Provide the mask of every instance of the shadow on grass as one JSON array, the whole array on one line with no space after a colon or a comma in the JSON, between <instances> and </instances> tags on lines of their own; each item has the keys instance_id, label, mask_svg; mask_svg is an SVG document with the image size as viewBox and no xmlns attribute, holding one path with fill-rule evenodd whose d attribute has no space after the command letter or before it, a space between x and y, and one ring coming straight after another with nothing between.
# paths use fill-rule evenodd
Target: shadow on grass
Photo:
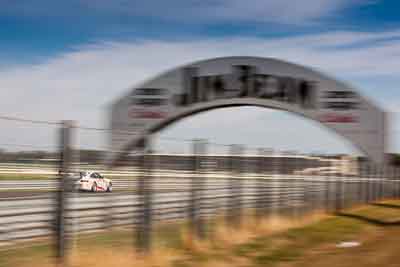
<instances>
[{"instance_id":1,"label":"shadow on grass","mask_svg":"<svg viewBox=\"0 0 400 267\"><path fill-rule=\"evenodd\" d=\"M381 203L378 203L368 206L352 210L339 212L336 214L339 216L351 218L364 221L364 222L373 224L381 226L400 225L400 206L393 207L392 204Z\"/></svg>"},{"instance_id":2,"label":"shadow on grass","mask_svg":"<svg viewBox=\"0 0 400 267\"><path fill-rule=\"evenodd\" d=\"M396 209L400 209L400 204L383 203L382 203L373 203L375 204L371 204L378 207L391 208Z\"/></svg>"}]
</instances>

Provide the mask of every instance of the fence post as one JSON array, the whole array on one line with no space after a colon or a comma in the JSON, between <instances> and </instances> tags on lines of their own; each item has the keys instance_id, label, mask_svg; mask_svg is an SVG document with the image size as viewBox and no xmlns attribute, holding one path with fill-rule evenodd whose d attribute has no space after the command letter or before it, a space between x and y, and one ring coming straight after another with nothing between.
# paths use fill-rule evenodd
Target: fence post
<instances>
[{"instance_id":1,"label":"fence post","mask_svg":"<svg viewBox=\"0 0 400 267\"><path fill-rule=\"evenodd\" d=\"M325 212L329 213L331 211L330 206L330 188L331 190L330 181L330 176L332 175L333 169L333 159L329 159L329 165L327 173L325 177Z\"/></svg>"},{"instance_id":2,"label":"fence post","mask_svg":"<svg viewBox=\"0 0 400 267\"><path fill-rule=\"evenodd\" d=\"M259 219L260 218L264 215L266 207L265 198L265 181L266 179L264 178L265 168L264 163L265 165L265 150L260 148L259 150L258 148L257 167L257 174L258 176L256 186L257 184L256 192L257 198L256 211L256 215Z\"/></svg>"},{"instance_id":3,"label":"fence post","mask_svg":"<svg viewBox=\"0 0 400 267\"><path fill-rule=\"evenodd\" d=\"M142 153L139 157L139 162L138 162L141 172L137 181L138 195L138 201L140 209L138 221L136 240L137 244L137 248L139 252L146 253L150 251L151 247L152 214L152 181L151 172L152 168L151 163L151 153L149 144L149 140L144 140L141 153Z\"/></svg>"},{"instance_id":4,"label":"fence post","mask_svg":"<svg viewBox=\"0 0 400 267\"><path fill-rule=\"evenodd\" d=\"M68 191L72 190L69 174L71 170L72 156L72 136L74 125L74 121L63 121L60 131L60 165L58 186L57 195L57 203L55 217L56 245L56 254L58 265L66 265L66 253L69 246L69 237L67 229L67 214L66 214L68 203Z\"/></svg>"},{"instance_id":5,"label":"fence post","mask_svg":"<svg viewBox=\"0 0 400 267\"><path fill-rule=\"evenodd\" d=\"M356 205L360 205L362 203L363 197L363 179L362 181L363 173L363 166L362 162L358 159L357 163L358 165L357 174L358 178L357 181L357 197L356 201L357 201Z\"/></svg>"},{"instance_id":6,"label":"fence post","mask_svg":"<svg viewBox=\"0 0 400 267\"><path fill-rule=\"evenodd\" d=\"M205 154L205 149L206 143L202 140L193 140L193 147L192 168L193 174L191 178L191 190L189 210L189 220L192 234L194 233L196 237L200 239L204 239L205 237L204 221L201 216L202 200L202 196L204 188L204 177L200 177L199 174L201 173L202 163L202 158Z\"/></svg>"},{"instance_id":7,"label":"fence post","mask_svg":"<svg viewBox=\"0 0 400 267\"><path fill-rule=\"evenodd\" d=\"M397 199L399 198L400 194L400 190L399 190L400 188L398 174L398 168L396 167L394 167L394 179L393 177L395 185L394 198Z\"/></svg>"},{"instance_id":8,"label":"fence post","mask_svg":"<svg viewBox=\"0 0 400 267\"><path fill-rule=\"evenodd\" d=\"M396 198L399 199L400 197L400 184L399 169L398 167L395 167L395 172L396 188Z\"/></svg>"},{"instance_id":9,"label":"fence post","mask_svg":"<svg viewBox=\"0 0 400 267\"><path fill-rule=\"evenodd\" d=\"M371 166L371 165L368 161L367 165L367 169L366 178L367 178L366 183L366 204L369 204L371 201L371 188L370 190L371 184L371 171L372 173Z\"/></svg>"},{"instance_id":10,"label":"fence post","mask_svg":"<svg viewBox=\"0 0 400 267\"><path fill-rule=\"evenodd\" d=\"M390 178L391 182L390 189L391 187L391 199L395 199L396 197L396 182L395 177L396 179L395 174L395 167L393 167L395 166L391 167L391 174Z\"/></svg>"},{"instance_id":11,"label":"fence post","mask_svg":"<svg viewBox=\"0 0 400 267\"><path fill-rule=\"evenodd\" d=\"M284 215L285 199L285 198L281 196L285 193L283 189L285 185L284 184L285 178L287 178L288 170L287 166L288 164L288 157L281 152L279 153L280 157L278 159L278 176L276 188L277 196L278 198L276 210L278 214L283 215Z\"/></svg>"},{"instance_id":12,"label":"fence post","mask_svg":"<svg viewBox=\"0 0 400 267\"><path fill-rule=\"evenodd\" d=\"M374 202L376 202L377 198L377 184L376 182L378 174L378 170L376 165L374 163L373 170L373 178L372 185L373 183L372 189L373 193L372 191L372 197L373 195L372 200Z\"/></svg>"},{"instance_id":13,"label":"fence post","mask_svg":"<svg viewBox=\"0 0 400 267\"><path fill-rule=\"evenodd\" d=\"M361 189L360 188L361 193L360 195L359 204L365 204L366 202L366 197L365 182L366 172L365 163L366 162L362 161L358 164L360 164L359 180Z\"/></svg>"},{"instance_id":14,"label":"fence post","mask_svg":"<svg viewBox=\"0 0 400 267\"><path fill-rule=\"evenodd\" d=\"M387 177L390 190L389 192L389 196L387 196L391 199L395 198L394 197L394 185L395 185L393 181L394 181L394 170L392 166L389 166Z\"/></svg>"},{"instance_id":15,"label":"fence post","mask_svg":"<svg viewBox=\"0 0 400 267\"><path fill-rule=\"evenodd\" d=\"M342 162L344 162L345 167L343 167L343 171L341 177L341 196L342 194L341 208L342 210L347 208L349 202L348 201L348 196L347 192L350 190L348 182L348 172L347 168L348 168L347 164L346 159L342 159Z\"/></svg>"},{"instance_id":16,"label":"fence post","mask_svg":"<svg viewBox=\"0 0 400 267\"><path fill-rule=\"evenodd\" d=\"M230 162L231 178L229 179L230 183L229 188L230 189L229 198L230 199L229 208L228 221L234 226L240 226L241 222L242 209L241 192L241 177L239 177L241 170L242 152L243 148L239 145L231 145L230 152Z\"/></svg>"},{"instance_id":17,"label":"fence post","mask_svg":"<svg viewBox=\"0 0 400 267\"><path fill-rule=\"evenodd\" d=\"M342 203L343 199L343 195L342 186L343 186L342 181L343 176L342 172L343 168L342 163L342 158L340 164L341 164L340 169L340 176L339 178L337 174L335 178L336 182L335 180L336 187L335 185L336 192L336 196L335 211L337 212L341 211L343 207Z\"/></svg>"},{"instance_id":18,"label":"fence post","mask_svg":"<svg viewBox=\"0 0 400 267\"><path fill-rule=\"evenodd\" d=\"M304 186L306 173L300 173L306 171L308 158L298 158L298 154L296 152L293 159L292 176L290 180L288 180L290 183L290 187L288 191L289 197L289 202L291 206L293 216L300 216L305 214L307 209L307 197L305 193ZM300 201L302 201L302 206L299 205Z\"/></svg>"},{"instance_id":19,"label":"fence post","mask_svg":"<svg viewBox=\"0 0 400 267\"><path fill-rule=\"evenodd\" d=\"M306 196L307 194L307 201L309 202L307 211L309 214L309 212L313 213L314 211L318 209L318 205L317 201L318 191L315 185L314 176L319 174L316 174L312 171L304 180L305 185L306 192L307 190ZM313 161L305 161L306 168L315 169L317 166L314 160ZM319 160L317 159L319 158L315 159L315 160Z\"/></svg>"},{"instance_id":20,"label":"fence post","mask_svg":"<svg viewBox=\"0 0 400 267\"><path fill-rule=\"evenodd\" d=\"M385 187L384 189L385 182L384 184L385 170L386 170L385 165L381 165L379 169L379 194L378 201L380 201L386 198L385 193Z\"/></svg>"},{"instance_id":21,"label":"fence post","mask_svg":"<svg viewBox=\"0 0 400 267\"><path fill-rule=\"evenodd\" d=\"M269 192L269 199L268 199L271 211L271 213L275 215L279 212L278 209L278 201L277 197L278 191L280 167L279 152L275 149L272 156L273 167L272 172L272 179L270 183Z\"/></svg>"}]
</instances>

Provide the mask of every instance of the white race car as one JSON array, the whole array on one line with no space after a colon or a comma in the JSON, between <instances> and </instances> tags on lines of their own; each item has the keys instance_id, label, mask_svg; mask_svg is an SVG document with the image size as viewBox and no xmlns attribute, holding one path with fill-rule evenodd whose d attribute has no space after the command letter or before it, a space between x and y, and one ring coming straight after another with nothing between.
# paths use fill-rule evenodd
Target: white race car
<instances>
[{"instance_id":1,"label":"white race car","mask_svg":"<svg viewBox=\"0 0 400 267\"><path fill-rule=\"evenodd\" d=\"M112 181L109 179L105 178L102 176L97 172L93 172L89 171L90 172L80 172L80 178L75 183L75 188L78 190L83 191L100 192L98 191L107 192L111 192L112 190Z\"/></svg>"}]
</instances>

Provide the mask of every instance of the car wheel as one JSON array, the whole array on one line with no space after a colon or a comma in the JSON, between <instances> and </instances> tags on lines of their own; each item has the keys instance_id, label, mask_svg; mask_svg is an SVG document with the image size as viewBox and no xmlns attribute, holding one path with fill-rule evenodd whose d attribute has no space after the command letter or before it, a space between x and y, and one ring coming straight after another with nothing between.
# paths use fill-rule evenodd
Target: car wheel
<instances>
[{"instance_id":1,"label":"car wheel","mask_svg":"<svg viewBox=\"0 0 400 267\"><path fill-rule=\"evenodd\" d=\"M96 192L97 190L97 184L95 183L93 183L91 190L92 192Z\"/></svg>"},{"instance_id":2,"label":"car wheel","mask_svg":"<svg viewBox=\"0 0 400 267\"><path fill-rule=\"evenodd\" d=\"M108 187L107 188L107 192L112 192L112 183L109 183Z\"/></svg>"}]
</instances>

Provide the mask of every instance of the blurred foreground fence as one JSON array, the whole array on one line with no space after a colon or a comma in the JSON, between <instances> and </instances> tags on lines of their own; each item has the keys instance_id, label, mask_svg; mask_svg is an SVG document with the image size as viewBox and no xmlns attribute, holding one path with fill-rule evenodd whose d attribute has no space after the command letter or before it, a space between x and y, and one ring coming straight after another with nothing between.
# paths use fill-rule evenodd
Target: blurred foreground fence
<instances>
[{"instance_id":1,"label":"blurred foreground fence","mask_svg":"<svg viewBox=\"0 0 400 267\"><path fill-rule=\"evenodd\" d=\"M209 152L214 145L202 140L193 141L192 152L180 156L176 155L154 154L148 149L143 154L130 156L122 178L117 176L113 178L114 193L84 193L71 190L71 180L64 174L77 168L72 155L71 138L66 138L69 125L64 125L62 162L59 180L27 181L16 182L12 186L36 192L29 196L23 194L19 197L0 197L0 245L9 245L22 240L44 237L57 237L58 255L62 259L64 250L68 249L69 240L79 233L101 231L119 227L129 227L135 229L136 245L139 249L147 250L151 249L152 225L157 222L187 221L194 237L202 239L207 237L206 229L207 219L217 216L225 216L226 222L234 227L240 226L242 219L250 214L260 217L273 215L292 216L301 216L316 211L337 212L345 208L390 198L400 198L399 169L389 166L379 166L366 162L353 162L347 159L313 157L308 155L286 154L279 154L263 149L252 150L243 146L235 145L226 146L226 152L218 155ZM7 182L3 182L0 187L7 186Z\"/></svg>"},{"instance_id":2,"label":"blurred foreground fence","mask_svg":"<svg viewBox=\"0 0 400 267\"><path fill-rule=\"evenodd\" d=\"M143 218L143 213L148 212L152 221L171 221L181 219L190 219L193 227L201 229L202 218L224 214L229 218L228 222L238 224L241 215L249 213L239 212L248 209L254 209L258 215L280 214L285 215L298 215L318 210L336 211L353 205L375 201L385 198L399 198L399 180L383 179L379 177L297 176L288 176L240 178L212 178L212 173L201 173L202 177L160 178L152 178L151 206L144 205L136 186L132 186L130 191L107 193L68 193L69 204L66 208L66 226L69 232L81 232L106 229L118 226L139 225ZM54 214L56 209L55 193L46 193L38 196L15 198L4 198L0 200L0 242L6 243L21 239L30 239L35 237L48 236L54 234ZM201 182L200 188L193 188L193 179L197 179L196 186ZM203 237L200 229L198 237ZM152 229L143 228L148 232Z\"/></svg>"}]
</instances>

